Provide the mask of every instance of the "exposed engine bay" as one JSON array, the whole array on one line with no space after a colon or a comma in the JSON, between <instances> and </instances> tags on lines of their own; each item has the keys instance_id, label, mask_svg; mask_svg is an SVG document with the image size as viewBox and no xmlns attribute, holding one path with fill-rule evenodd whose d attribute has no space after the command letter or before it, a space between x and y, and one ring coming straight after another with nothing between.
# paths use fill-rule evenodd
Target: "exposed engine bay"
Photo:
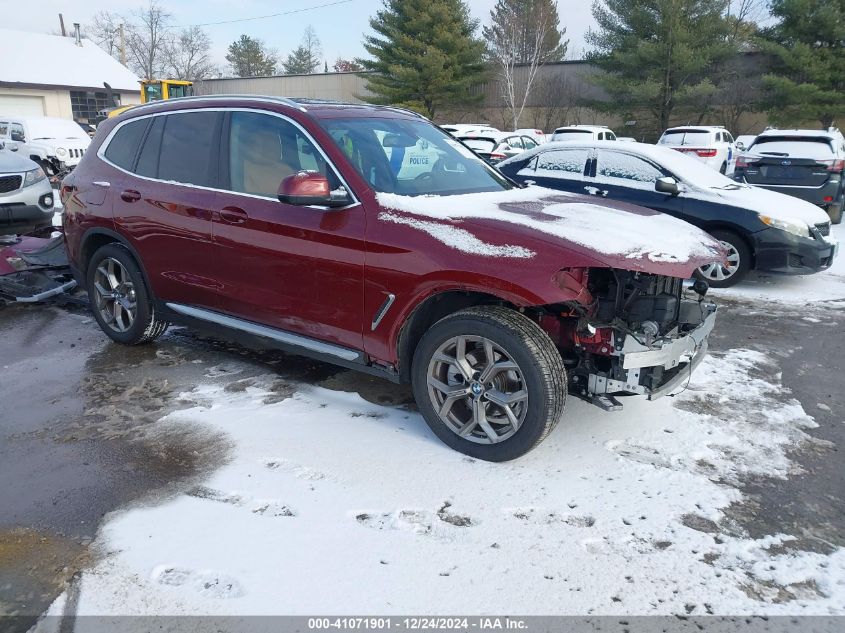
<instances>
[{"instance_id":1,"label":"exposed engine bay","mask_svg":"<svg viewBox=\"0 0 845 633\"><path fill-rule=\"evenodd\" d=\"M641 394L653 399L667 394L686 383L694 367L705 357L708 336L715 322L717 305L705 299L708 284L696 281L691 288L685 289L683 279L617 269L589 269L586 283L593 302L589 306L571 305L557 315L545 315L539 323L555 339L567 365L570 392L609 410L622 408L614 396Z\"/></svg>"}]
</instances>

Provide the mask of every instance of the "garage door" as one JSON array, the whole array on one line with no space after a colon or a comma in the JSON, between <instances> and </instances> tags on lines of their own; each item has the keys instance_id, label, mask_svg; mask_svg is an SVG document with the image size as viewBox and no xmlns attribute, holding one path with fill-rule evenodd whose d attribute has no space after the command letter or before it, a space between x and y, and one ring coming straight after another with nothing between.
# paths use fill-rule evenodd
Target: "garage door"
<instances>
[{"instance_id":1,"label":"garage door","mask_svg":"<svg viewBox=\"0 0 845 633\"><path fill-rule=\"evenodd\" d=\"M44 116L45 112L44 98L37 96L0 94L0 115L13 116Z\"/></svg>"}]
</instances>

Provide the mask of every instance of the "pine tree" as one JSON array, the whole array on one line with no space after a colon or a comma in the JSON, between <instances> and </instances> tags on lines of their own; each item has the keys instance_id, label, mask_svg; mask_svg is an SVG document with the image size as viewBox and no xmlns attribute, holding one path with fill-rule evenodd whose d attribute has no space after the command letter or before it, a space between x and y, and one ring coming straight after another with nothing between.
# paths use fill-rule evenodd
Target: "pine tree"
<instances>
[{"instance_id":1,"label":"pine tree","mask_svg":"<svg viewBox=\"0 0 845 633\"><path fill-rule=\"evenodd\" d=\"M629 118L646 117L646 132L657 133L669 127L673 115L694 113L717 88L708 75L737 50L728 35L729 23L725 16L728 0L603 0L594 4L593 14L598 24L598 30L589 32L586 40L596 48L587 58L603 71L589 78L608 93L609 99L595 102L593 107Z\"/></svg>"},{"instance_id":2,"label":"pine tree","mask_svg":"<svg viewBox=\"0 0 845 633\"><path fill-rule=\"evenodd\" d=\"M285 74L310 74L316 71L319 66L319 62L322 55L321 44L313 27L309 25L305 30L301 44L289 54L283 65Z\"/></svg>"},{"instance_id":3,"label":"pine tree","mask_svg":"<svg viewBox=\"0 0 845 633\"><path fill-rule=\"evenodd\" d=\"M765 32L761 48L772 54L774 61L773 72L764 77L764 97L772 121L781 124L798 124L817 120L825 128L832 126L837 117L845 116L845 16L845 0L771 0L771 14L780 21Z\"/></svg>"},{"instance_id":4,"label":"pine tree","mask_svg":"<svg viewBox=\"0 0 845 633\"><path fill-rule=\"evenodd\" d=\"M266 49L262 41L244 34L229 46L226 58L236 76L241 77L267 76L275 74L277 61L274 51Z\"/></svg>"},{"instance_id":5,"label":"pine tree","mask_svg":"<svg viewBox=\"0 0 845 633\"><path fill-rule=\"evenodd\" d=\"M560 29L557 3L553 0L498 0L490 13L491 24L483 29L484 38L495 55L497 47L508 46L508 54L513 54L515 64L530 64L538 55L541 63L564 60L568 43L561 38L567 29Z\"/></svg>"},{"instance_id":6,"label":"pine tree","mask_svg":"<svg viewBox=\"0 0 845 633\"><path fill-rule=\"evenodd\" d=\"M363 68L375 74L368 76L368 88L374 95L368 99L375 103L402 105L433 118L445 106L476 103L483 99L481 94L472 94L471 87L483 80L484 70L483 60L484 44L473 36L479 24L471 19L468 7L463 0L384 0L383 8L369 22L376 34L365 37L364 46L373 59L358 60Z\"/></svg>"}]
</instances>

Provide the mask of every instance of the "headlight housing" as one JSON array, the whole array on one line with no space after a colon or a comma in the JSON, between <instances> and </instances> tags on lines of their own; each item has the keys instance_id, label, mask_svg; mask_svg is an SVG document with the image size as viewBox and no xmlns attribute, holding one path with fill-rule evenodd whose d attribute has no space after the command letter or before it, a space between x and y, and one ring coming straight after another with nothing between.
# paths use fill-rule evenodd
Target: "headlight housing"
<instances>
[{"instance_id":1,"label":"headlight housing","mask_svg":"<svg viewBox=\"0 0 845 633\"><path fill-rule=\"evenodd\" d=\"M57 147L56 152L57 156L63 157L67 154L67 150L66 149L62 147Z\"/></svg>"},{"instance_id":2,"label":"headlight housing","mask_svg":"<svg viewBox=\"0 0 845 633\"><path fill-rule=\"evenodd\" d=\"M796 220L788 220L773 218L769 216L761 215L760 218L763 223L767 225L787 232L796 236L808 238L810 237L810 233L808 225L804 222Z\"/></svg>"},{"instance_id":3,"label":"headlight housing","mask_svg":"<svg viewBox=\"0 0 845 633\"><path fill-rule=\"evenodd\" d=\"M34 184L46 178L46 175L42 168L38 168L27 172L25 174L23 186L26 187Z\"/></svg>"}]
</instances>

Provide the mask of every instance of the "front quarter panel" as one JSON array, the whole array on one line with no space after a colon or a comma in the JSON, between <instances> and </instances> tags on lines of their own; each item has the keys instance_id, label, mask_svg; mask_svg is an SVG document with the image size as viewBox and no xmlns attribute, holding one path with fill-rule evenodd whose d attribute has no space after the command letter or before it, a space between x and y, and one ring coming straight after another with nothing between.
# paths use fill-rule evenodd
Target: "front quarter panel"
<instances>
[{"instance_id":1,"label":"front quarter panel","mask_svg":"<svg viewBox=\"0 0 845 633\"><path fill-rule=\"evenodd\" d=\"M374 195L370 194L364 198L367 215L367 245L364 296L364 349L371 357L392 364L397 362L397 344L402 327L414 310L428 298L441 292L464 291L486 294L520 307L544 305L570 301L585 302L589 300L585 288L562 277L559 272L566 268L606 267L607 265L585 254L567 250L539 238L531 239L503 230L497 230L468 221L454 221L445 232L436 228L444 224L405 216L379 207ZM396 297L383 319L373 330L372 321L390 294Z\"/></svg>"}]
</instances>

